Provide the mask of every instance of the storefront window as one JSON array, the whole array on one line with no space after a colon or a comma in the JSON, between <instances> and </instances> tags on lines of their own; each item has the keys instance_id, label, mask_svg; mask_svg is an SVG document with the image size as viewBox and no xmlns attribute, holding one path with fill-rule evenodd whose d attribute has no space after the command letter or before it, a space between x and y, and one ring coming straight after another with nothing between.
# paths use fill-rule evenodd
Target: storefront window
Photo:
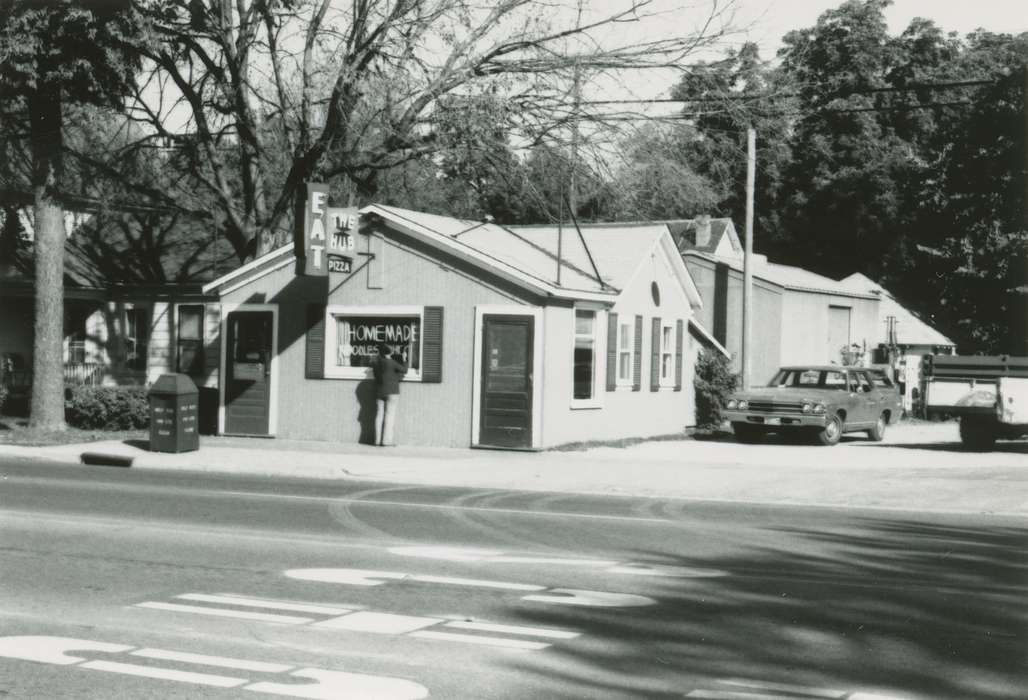
<instances>
[{"instance_id":1,"label":"storefront window","mask_svg":"<svg viewBox=\"0 0 1028 700\"><path fill-rule=\"evenodd\" d=\"M371 316L347 316L335 316L337 326L336 363L337 367L370 367L374 358L379 354L379 344L386 343L390 355L399 354L408 365L410 370L417 371L420 367L420 354L421 320L419 316L399 316L393 317Z\"/></svg>"},{"instance_id":2,"label":"storefront window","mask_svg":"<svg viewBox=\"0 0 1028 700\"><path fill-rule=\"evenodd\" d=\"M593 399L595 368L595 320L596 312L589 310L575 310L575 326L573 384L573 399Z\"/></svg>"},{"instance_id":3,"label":"storefront window","mask_svg":"<svg viewBox=\"0 0 1028 700\"><path fill-rule=\"evenodd\" d=\"M379 346L384 343L391 355L399 355L409 368L405 379L420 379L422 356L422 308L415 307L329 307L329 331L327 341L326 376L341 378L362 378L366 377L375 357L379 354Z\"/></svg>"}]
</instances>

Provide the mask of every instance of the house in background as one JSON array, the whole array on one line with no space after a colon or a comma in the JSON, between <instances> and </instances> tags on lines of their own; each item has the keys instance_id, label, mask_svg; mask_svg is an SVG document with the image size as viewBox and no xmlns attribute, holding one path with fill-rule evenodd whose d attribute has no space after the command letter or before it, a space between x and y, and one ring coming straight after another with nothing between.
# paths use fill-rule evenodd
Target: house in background
<instances>
[{"instance_id":1,"label":"house in background","mask_svg":"<svg viewBox=\"0 0 1028 700\"><path fill-rule=\"evenodd\" d=\"M754 254L753 259L753 322L751 334L754 349L750 363L752 382L758 384L768 381L779 366L787 364L843 364L843 351L857 346L862 350L874 346L878 339L879 295L871 291L843 285L837 281L797 267L772 263L764 256ZM743 247L730 219L700 218L667 222L685 263L705 303L698 313L700 321L731 354L735 371L740 371L743 291ZM864 363L871 359L865 354Z\"/></svg>"},{"instance_id":2,"label":"house in background","mask_svg":"<svg viewBox=\"0 0 1028 700\"><path fill-rule=\"evenodd\" d=\"M180 371L190 374L201 388L201 404L210 403L210 393L202 387L216 386L219 338L216 299L204 294L201 285L234 263L227 245L204 234L198 243L195 229L189 236L180 228L145 229L151 222L127 223L117 219L109 229L98 230L95 219L78 217L66 244L63 358L65 383L93 385L148 384L167 371ZM29 251L32 236L29 230L17 259L5 262L0 271L0 375L15 396L28 396L33 374L34 310L35 296ZM215 402L207 426L213 426Z\"/></svg>"},{"instance_id":3,"label":"house in background","mask_svg":"<svg viewBox=\"0 0 1028 700\"><path fill-rule=\"evenodd\" d=\"M902 306L888 290L861 273L855 273L840 281L840 284L860 292L871 292L880 298L877 335L873 339L873 363L890 365L903 392L905 410L912 411L916 397L914 392L918 388L923 356L930 354L956 354L956 346L954 342L923 321L912 312Z\"/></svg>"}]
</instances>

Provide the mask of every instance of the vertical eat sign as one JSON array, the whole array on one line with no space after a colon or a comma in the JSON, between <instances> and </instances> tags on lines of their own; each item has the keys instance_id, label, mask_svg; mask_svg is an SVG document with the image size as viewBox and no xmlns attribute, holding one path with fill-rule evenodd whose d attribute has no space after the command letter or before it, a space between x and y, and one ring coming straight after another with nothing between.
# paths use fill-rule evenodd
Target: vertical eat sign
<instances>
[{"instance_id":1,"label":"vertical eat sign","mask_svg":"<svg viewBox=\"0 0 1028 700\"><path fill-rule=\"evenodd\" d=\"M313 276L326 276L328 272L326 249L326 228L329 213L327 204L329 188L327 184L309 182L306 186L306 195L302 215L297 217L298 222L302 222L296 232L296 255L299 263L297 269L298 274Z\"/></svg>"}]
</instances>

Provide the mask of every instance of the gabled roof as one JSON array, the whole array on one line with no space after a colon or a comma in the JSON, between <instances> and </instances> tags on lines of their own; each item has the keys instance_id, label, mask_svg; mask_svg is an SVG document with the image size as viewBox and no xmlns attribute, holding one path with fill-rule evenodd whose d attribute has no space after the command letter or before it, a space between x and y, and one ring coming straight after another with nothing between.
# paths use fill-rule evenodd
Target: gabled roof
<instances>
[{"instance_id":1,"label":"gabled roof","mask_svg":"<svg viewBox=\"0 0 1028 700\"><path fill-rule=\"evenodd\" d=\"M878 295L870 291L866 291L845 285L838 281L799 267L768 262L763 255L753 255L753 278L777 285L790 290L838 295L866 299L879 299ZM693 250L687 250L682 254L711 262L724 264L736 271L743 272L743 261L741 257L717 256Z\"/></svg>"},{"instance_id":2,"label":"gabled roof","mask_svg":"<svg viewBox=\"0 0 1028 700\"><path fill-rule=\"evenodd\" d=\"M930 326L900 304L888 290L861 273L854 273L840 281L841 285L860 291L866 291L878 294L881 300L879 315L880 321L878 343L889 343L888 327L885 321L890 315L896 318L896 329L897 343L901 345L936 345L955 346L954 342Z\"/></svg>"},{"instance_id":3,"label":"gabled roof","mask_svg":"<svg viewBox=\"0 0 1028 700\"><path fill-rule=\"evenodd\" d=\"M703 303L664 223L607 224L557 225L507 227L490 222L480 222L414 211L392 206L372 204L360 210L361 216L379 216L388 226L539 295L556 298L613 303L655 249L661 248L680 283L691 306L698 308ZM293 258L293 247L289 245L280 248L204 286L204 291L233 289L289 263Z\"/></svg>"},{"instance_id":4,"label":"gabled roof","mask_svg":"<svg viewBox=\"0 0 1028 700\"><path fill-rule=\"evenodd\" d=\"M506 227L490 222L478 222L412 211L390 206L371 205L361 210L362 214L375 213L409 233L508 279L549 296L572 299L613 300L629 284L636 272L655 248L661 247L679 279L691 306L698 307L702 302L687 270L682 263L666 226L662 223L610 224L575 224Z\"/></svg>"}]
</instances>

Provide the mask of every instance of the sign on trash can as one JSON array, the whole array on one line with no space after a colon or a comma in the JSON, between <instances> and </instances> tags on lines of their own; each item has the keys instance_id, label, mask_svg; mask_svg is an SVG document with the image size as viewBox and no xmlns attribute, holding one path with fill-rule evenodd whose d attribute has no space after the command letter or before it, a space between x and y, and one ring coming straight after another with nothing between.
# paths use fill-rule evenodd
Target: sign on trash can
<instances>
[{"instance_id":1,"label":"sign on trash can","mask_svg":"<svg viewBox=\"0 0 1028 700\"><path fill-rule=\"evenodd\" d=\"M199 446L198 425L198 417L199 391L192 379L184 374L163 374L152 386L149 392L150 416L150 451L176 453L197 450Z\"/></svg>"}]
</instances>

